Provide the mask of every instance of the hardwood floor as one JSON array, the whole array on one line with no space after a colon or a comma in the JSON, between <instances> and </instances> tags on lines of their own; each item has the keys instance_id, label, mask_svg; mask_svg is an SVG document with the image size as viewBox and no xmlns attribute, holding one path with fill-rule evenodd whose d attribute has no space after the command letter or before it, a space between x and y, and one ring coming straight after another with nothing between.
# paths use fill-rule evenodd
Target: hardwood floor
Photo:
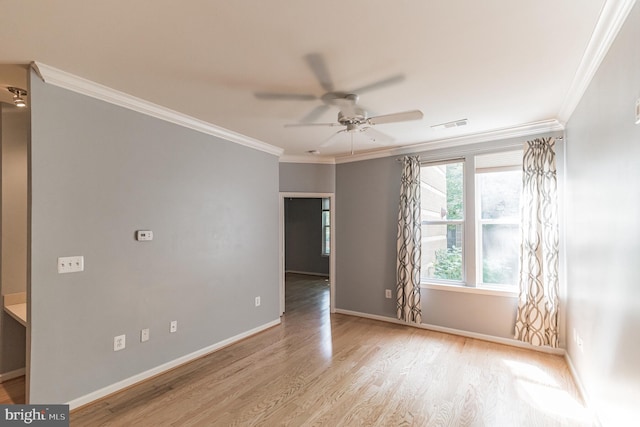
<instances>
[{"instance_id":1,"label":"hardwood floor","mask_svg":"<svg viewBox=\"0 0 640 427\"><path fill-rule=\"evenodd\" d=\"M580 426L593 425L584 408L563 358L483 341L344 315L329 315L328 281L310 276L287 275L286 312L282 324L162 375L75 411L71 415L71 426L131 425L154 426L252 425L383 426Z\"/></svg>"},{"instance_id":2,"label":"hardwood floor","mask_svg":"<svg viewBox=\"0 0 640 427\"><path fill-rule=\"evenodd\" d=\"M16 378L0 383L0 404L24 404L25 400L25 376L20 377Z\"/></svg>"}]
</instances>

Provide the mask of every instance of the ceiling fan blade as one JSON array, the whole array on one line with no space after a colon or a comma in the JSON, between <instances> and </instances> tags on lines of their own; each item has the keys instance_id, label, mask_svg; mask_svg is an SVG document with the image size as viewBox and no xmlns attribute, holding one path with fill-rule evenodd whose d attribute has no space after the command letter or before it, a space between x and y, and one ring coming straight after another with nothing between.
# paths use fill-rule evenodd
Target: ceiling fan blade
<instances>
[{"instance_id":1,"label":"ceiling fan blade","mask_svg":"<svg viewBox=\"0 0 640 427\"><path fill-rule=\"evenodd\" d=\"M311 127L315 126L324 127L343 126L339 123L296 123L292 124L286 124L283 126L287 128L292 127Z\"/></svg>"},{"instance_id":2,"label":"ceiling fan blade","mask_svg":"<svg viewBox=\"0 0 640 427\"><path fill-rule=\"evenodd\" d=\"M374 125L390 123L409 121L416 120L421 120L424 115L420 110L413 110L409 111L372 117L367 120L370 124Z\"/></svg>"},{"instance_id":3,"label":"ceiling fan blade","mask_svg":"<svg viewBox=\"0 0 640 427\"><path fill-rule=\"evenodd\" d=\"M329 106L325 105L320 105L312 110L305 116L301 119L301 123L311 123L319 119L323 114L329 110Z\"/></svg>"},{"instance_id":4,"label":"ceiling fan blade","mask_svg":"<svg viewBox=\"0 0 640 427\"><path fill-rule=\"evenodd\" d=\"M279 93L259 92L255 92L254 96L259 99L270 100L314 100L318 99L318 97L314 95L310 94L297 94Z\"/></svg>"},{"instance_id":5,"label":"ceiling fan blade","mask_svg":"<svg viewBox=\"0 0 640 427\"><path fill-rule=\"evenodd\" d=\"M399 74L387 78L361 87L352 91L354 93L360 94L368 91L380 89L391 85L399 83L405 80L405 75Z\"/></svg>"},{"instance_id":6,"label":"ceiling fan blade","mask_svg":"<svg viewBox=\"0 0 640 427\"><path fill-rule=\"evenodd\" d=\"M371 127L367 127L369 128L365 128L363 132L367 134L367 135L372 141L373 142L385 144L383 143L390 143L394 141L394 139L390 136Z\"/></svg>"},{"instance_id":7,"label":"ceiling fan blade","mask_svg":"<svg viewBox=\"0 0 640 427\"><path fill-rule=\"evenodd\" d=\"M319 53L310 53L304 56L307 63L315 75L321 86L326 92L333 92L334 86L326 65L323 55Z\"/></svg>"},{"instance_id":8,"label":"ceiling fan blade","mask_svg":"<svg viewBox=\"0 0 640 427\"><path fill-rule=\"evenodd\" d=\"M325 148L334 144L338 141L338 138L335 138L341 133L346 132L346 129L337 132L333 134L321 144L320 143L319 148Z\"/></svg>"}]
</instances>

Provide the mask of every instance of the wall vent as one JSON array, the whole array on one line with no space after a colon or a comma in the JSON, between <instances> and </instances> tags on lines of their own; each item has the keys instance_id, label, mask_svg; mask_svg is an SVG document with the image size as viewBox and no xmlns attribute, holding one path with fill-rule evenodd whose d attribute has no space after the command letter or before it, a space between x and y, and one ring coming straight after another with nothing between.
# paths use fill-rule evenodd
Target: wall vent
<instances>
[{"instance_id":1,"label":"wall vent","mask_svg":"<svg viewBox=\"0 0 640 427\"><path fill-rule=\"evenodd\" d=\"M435 125L431 126L432 129L435 130L449 129L467 125L468 121L465 117L464 119L461 119Z\"/></svg>"}]
</instances>

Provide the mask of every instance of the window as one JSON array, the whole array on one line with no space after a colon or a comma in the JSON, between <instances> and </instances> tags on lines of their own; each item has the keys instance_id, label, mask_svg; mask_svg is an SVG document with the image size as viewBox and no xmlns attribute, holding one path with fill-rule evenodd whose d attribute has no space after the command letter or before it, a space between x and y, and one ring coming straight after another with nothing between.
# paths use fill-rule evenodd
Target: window
<instances>
[{"instance_id":1,"label":"window","mask_svg":"<svg viewBox=\"0 0 640 427\"><path fill-rule=\"evenodd\" d=\"M330 256L330 200L329 198L322 198L322 231L323 235L322 240L322 250L321 254L324 256Z\"/></svg>"},{"instance_id":2,"label":"window","mask_svg":"<svg viewBox=\"0 0 640 427\"><path fill-rule=\"evenodd\" d=\"M421 205L422 227L422 242L421 279L437 279L462 282L464 278L462 265L464 257L463 237L464 233L464 162L451 162L421 167Z\"/></svg>"},{"instance_id":3,"label":"window","mask_svg":"<svg viewBox=\"0 0 640 427\"><path fill-rule=\"evenodd\" d=\"M445 162L424 164L421 169L422 256L421 273L422 282L463 284L468 286L513 287L517 286L520 237L520 207L522 150L516 151L477 155L468 155L463 158Z\"/></svg>"}]
</instances>

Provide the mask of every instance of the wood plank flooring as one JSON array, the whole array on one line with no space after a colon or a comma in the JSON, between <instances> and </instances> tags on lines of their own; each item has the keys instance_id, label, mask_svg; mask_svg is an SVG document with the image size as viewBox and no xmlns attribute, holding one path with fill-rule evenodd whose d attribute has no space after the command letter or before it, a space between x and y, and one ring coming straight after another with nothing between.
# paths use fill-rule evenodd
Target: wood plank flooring
<instances>
[{"instance_id":1,"label":"wood plank flooring","mask_svg":"<svg viewBox=\"0 0 640 427\"><path fill-rule=\"evenodd\" d=\"M20 377L16 378L0 383L0 404L24 404L25 400L25 376Z\"/></svg>"},{"instance_id":2,"label":"wood plank flooring","mask_svg":"<svg viewBox=\"0 0 640 427\"><path fill-rule=\"evenodd\" d=\"M588 426L592 423L562 357L415 328L343 315L329 315L329 283L320 278L300 275L287 275L286 312L282 324L150 380L72 412L70 421L72 426L345 426Z\"/></svg>"}]
</instances>

